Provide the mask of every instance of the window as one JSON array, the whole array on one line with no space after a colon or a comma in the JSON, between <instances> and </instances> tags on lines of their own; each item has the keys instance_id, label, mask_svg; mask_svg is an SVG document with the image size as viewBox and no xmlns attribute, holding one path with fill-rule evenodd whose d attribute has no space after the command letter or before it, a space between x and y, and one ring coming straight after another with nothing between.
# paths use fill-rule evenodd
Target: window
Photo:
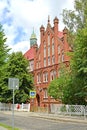
<instances>
[{"instance_id":1,"label":"window","mask_svg":"<svg viewBox=\"0 0 87 130\"><path fill-rule=\"evenodd\" d=\"M50 73L50 81L52 81L55 77L56 79L56 71L54 70L53 69Z\"/></svg>"},{"instance_id":2,"label":"window","mask_svg":"<svg viewBox=\"0 0 87 130\"><path fill-rule=\"evenodd\" d=\"M62 51L62 62L64 62L64 51Z\"/></svg>"},{"instance_id":3,"label":"window","mask_svg":"<svg viewBox=\"0 0 87 130\"><path fill-rule=\"evenodd\" d=\"M60 50L60 45L58 45L58 54L60 54L61 48Z\"/></svg>"},{"instance_id":4,"label":"window","mask_svg":"<svg viewBox=\"0 0 87 130\"><path fill-rule=\"evenodd\" d=\"M43 75L43 82L48 82L48 72L44 72Z\"/></svg>"},{"instance_id":5,"label":"window","mask_svg":"<svg viewBox=\"0 0 87 130\"><path fill-rule=\"evenodd\" d=\"M54 55L54 43L52 43L52 55Z\"/></svg>"},{"instance_id":6,"label":"window","mask_svg":"<svg viewBox=\"0 0 87 130\"><path fill-rule=\"evenodd\" d=\"M33 60L29 62L30 66L30 71L33 71L34 67L34 61Z\"/></svg>"},{"instance_id":7,"label":"window","mask_svg":"<svg viewBox=\"0 0 87 130\"><path fill-rule=\"evenodd\" d=\"M56 57L52 56L52 64L55 64L55 58Z\"/></svg>"},{"instance_id":8,"label":"window","mask_svg":"<svg viewBox=\"0 0 87 130\"><path fill-rule=\"evenodd\" d=\"M44 67L46 67L46 58L44 58Z\"/></svg>"},{"instance_id":9,"label":"window","mask_svg":"<svg viewBox=\"0 0 87 130\"><path fill-rule=\"evenodd\" d=\"M41 73L38 73L37 76L37 82L38 84L41 83Z\"/></svg>"},{"instance_id":10,"label":"window","mask_svg":"<svg viewBox=\"0 0 87 130\"><path fill-rule=\"evenodd\" d=\"M44 48L44 57L46 57L46 48Z\"/></svg>"},{"instance_id":11,"label":"window","mask_svg":"<svg viewBox=\"0 0 87 130\"><path fill-rule=\"evenodd\" d=\"M44 57L46 57L46 44L44 44Z\"/></svg>"},{"instance_id":12,"label":"window","mask_svg":"<svg viewBox=\"0 0 87 130\"><path fill-rule=\"evenodd\" d=\"M48 67L50 64L50 57L48 57Z\"/></svg>"},{"instance_id":13,"label":"window","mask_svg":"<svg viewBox=\"0 0 87 130\"><path fill-rule=\"evenodd\" d=\"M45 88L44 91L44 98L48 98L47 88Z\"/></svg>"},{"instance_id":14,"label":"window","mask_svg":"<svg viewBox=\"0 0 87 130\"><path fill-rule=\"evenodd\" d=\"M50 56L50 46L48 46L48 56Z\"/></svg>"},{"instance_id":15,"label":"window","mask_svg":"<svg viewBox=\"0 0 87 130\"><path fill-rule=\"evenodd\" d=\"M40 65L40 60L38 63L38 68L42 67Z\"/></svg>"},{"instance_id":16,"label":"window","mask_svg":"<svg viewBox=\"0 0 87 130\"><path fill-rule=\"evenodd\" d=\"M52 55L54 55L54 38L52 38Z\"/></svg>"},{"instance_id":17,"label":"window","mask_svg":"<svg viewBox=\"0 0 87 130\"><path fill-rule=\"evenodd\" d=\"M48 35L48 45L50 45L50 35Z\"/></svg>"}]
</instances>

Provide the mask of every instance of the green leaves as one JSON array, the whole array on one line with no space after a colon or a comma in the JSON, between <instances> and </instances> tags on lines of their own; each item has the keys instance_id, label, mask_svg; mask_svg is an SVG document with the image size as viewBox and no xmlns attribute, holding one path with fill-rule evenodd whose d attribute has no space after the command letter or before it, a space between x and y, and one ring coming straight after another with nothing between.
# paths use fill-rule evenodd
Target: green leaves
<instances>
[{"instance_id":1,"label":"green leaves","mask_svg":"<svg viewBox=\"0 0 87 130\"><path fill-rule=\"evenodd\" d=\"M31 74L29 74L28 70L27 72L27 68L29 64L29 63L24 57L22 53L23 52L15 52L17 53L13 53L9 56L7 70L9 73L8 78L11 77L15 77L19 79L19 90L15 91L15 102L18 103L26 102L29 98L29 92L31 88L32 90L33 86L33 79Z\"/></svg>"},{"instance_id":2,"label":"green leaves","mask_svg":"<svg viewBox=\"0 0 87 130\"><path fill-rule=\"evenodd\" d=\"M71 57L70 66L70 71L67 72L65 68L62 68L62 75L53 81L51 83L48 90L49 94L55 98L59 98L61 97L62 102L66 104L87 104L87 68L87 0L75 0L74 10L63 10L63 21L66 26L69 30L68 38L68 42L72 47L73 45L73 51L70 56Z\"/></svg>"}]
</instances>

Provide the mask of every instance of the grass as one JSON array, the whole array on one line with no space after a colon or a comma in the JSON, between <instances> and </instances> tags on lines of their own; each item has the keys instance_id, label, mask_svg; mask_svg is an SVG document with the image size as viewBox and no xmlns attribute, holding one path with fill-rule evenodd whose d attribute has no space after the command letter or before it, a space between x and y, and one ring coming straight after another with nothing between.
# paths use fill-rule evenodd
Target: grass
<instances>
[{"instance_id":1,"label":"grass","mask_svg":"<svg viewBox=\"0 0 87 130\"><path fill-rule=\"evenodd\" d=\"M4 124L0 123L0 127L1 126L7 129L8 130L12 130L12 127ZM18 128L14 128L14 130L21 130Z\"/></svg>"}]
</instances>

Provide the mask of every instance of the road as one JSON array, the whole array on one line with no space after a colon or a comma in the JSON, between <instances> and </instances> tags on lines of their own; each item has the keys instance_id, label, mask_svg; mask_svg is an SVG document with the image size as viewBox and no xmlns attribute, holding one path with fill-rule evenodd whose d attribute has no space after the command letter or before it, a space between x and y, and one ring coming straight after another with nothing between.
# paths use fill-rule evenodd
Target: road
<instances>
[{"instance_id":1,"label":"road","mask_svg":"<svg viewBox=\"0 0 87 130\"><path fill-rule=\"evenodd\" d=\"M45 119L37 117L31 117L24 115L23 116L19 115L15 115L14 117L15 123L15 127L17 127L21 129L22 130L87 130L87 124L79 123L75 123L67 122L57 121ZM6 114L2 112L0 112L0 123L2 123L12 126L12 115L10 114Z\"/></svg>"}]
</instances>

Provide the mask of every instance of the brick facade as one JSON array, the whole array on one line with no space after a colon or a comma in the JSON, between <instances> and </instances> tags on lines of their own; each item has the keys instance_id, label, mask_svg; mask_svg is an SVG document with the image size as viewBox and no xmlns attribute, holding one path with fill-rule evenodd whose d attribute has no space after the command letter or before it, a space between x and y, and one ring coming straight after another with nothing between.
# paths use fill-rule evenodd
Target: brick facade
<instances>
[{"instance_id":1,"label":"brick facade","mask_svg":"<svg viewBox=\"0 0 87 130\"><path fill-rule=\"evenodd\" d=\"M55 78L59 76L60 70L60 64L61 62L66 63L67 67L69 65L69 61L70 59L66 54L66 52L69 52L71 50L67 42L67 30L65 27L64 29L61 33L58 28L59 22L58 18L56 17L55 17L54 21L54 25L52 28L51 26L49 17L48 20L48 21L46 29L43 25L40 27L40 45L38 48L36 37L32 37L31 41L32 39L36 40L34 44L30 48L24 55L29 61L30 65L30 71L33 73L34 77L34 83L36 91L36 98L31 100L31 105L35 106L39 106L43 107L51 105L49 104L51 103L61 103L61 101L57 101L52 98L48 96L47 91L47 89L51 81ZM32 36L34 33L33 31L33 33Z\"/></svg>"}]
</instances>

